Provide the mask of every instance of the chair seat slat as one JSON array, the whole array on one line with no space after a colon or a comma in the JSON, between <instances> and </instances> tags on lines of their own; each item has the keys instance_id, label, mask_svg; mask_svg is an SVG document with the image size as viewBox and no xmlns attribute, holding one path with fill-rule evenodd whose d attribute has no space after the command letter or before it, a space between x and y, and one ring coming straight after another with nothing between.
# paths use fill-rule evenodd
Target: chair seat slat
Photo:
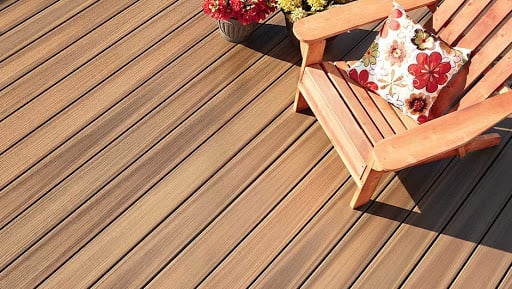
<instances>
[{"instance_id":1,"label":"chair seat slat","mask_svg":"<svg viewBox=\"0 0 512 289\"><path fill-rule=\"evenodd\" d=\"M353 114L357 119L361 127L365 132L372 144L374 144L383 138L381 134L367 112L347 83L341 72L330 62L325 62L321 65L339 92L341 97L345 102L350 109ZM386 121L382 119L384 122Z\"/></svg>"},{"instance_id":2,"label":"chair seat slat","mask_svg":"<svg viewBox=\"0 0 512 289\"><path fill-rule=\"evenodd\" d=\"M353 117L348 108L339 96L338 91L332 86L330 81L327 76L319 65L315 64L305 69L300 88L303 94L318 120L349 170L356 178L360 178L366 167L366 162L373 147L364 133L360 130L356 120Z\"/></svg>"}]
</instances>

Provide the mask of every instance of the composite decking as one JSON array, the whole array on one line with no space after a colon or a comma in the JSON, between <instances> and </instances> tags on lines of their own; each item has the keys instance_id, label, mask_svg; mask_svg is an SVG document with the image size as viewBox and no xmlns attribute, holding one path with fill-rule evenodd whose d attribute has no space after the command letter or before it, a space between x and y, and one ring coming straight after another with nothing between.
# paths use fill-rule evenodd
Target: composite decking
<instances>
[{"instance_id":1,"label":"composite decking","mask_svg":"<svg viewBox=\"0 0 512 289\"><path fill-rule=\"evenodd\" d=\"M501 288L512 288L512 119L507 119L493 128L504 137L498 147L409 169L386 176L373 197L377 200L357 211L347 206L356 186L313 116L293 113L291 108L301 59L297 48L289 41L282 14L276 13L260 26L247 43L237 45L227 42L218 33L215 21L202 14L200 1L182 0L2 0L0 10L0 288L140 288L246 288ZM350 59L359 56L370 42L376 23L329 41L327 57Z\"/></svg>"}]
</instances>

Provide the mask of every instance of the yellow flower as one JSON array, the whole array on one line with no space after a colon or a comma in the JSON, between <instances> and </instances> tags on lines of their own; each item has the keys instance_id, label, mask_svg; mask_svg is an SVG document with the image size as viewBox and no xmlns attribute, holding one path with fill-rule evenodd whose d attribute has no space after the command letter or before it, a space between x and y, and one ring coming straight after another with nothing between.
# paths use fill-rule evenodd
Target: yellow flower
<instances>
[{"instance_id":1,"label":"yellow flower","mask_svg":"<svg viewBox=\"0 0 512 289\"><path fill-rule=\"evenodd\" d=\"M296 9L301 8L301 0L277 0L278 6L286 12L290 12Z\"/></svg>"},{"instance_id":2,"label":"yellow flower","mask_svg":"<svg viewBox=\"0 0 512 289\"><path fill-rule=\"evenodd\" d=\"M311 10L314 11L321 11L325 9L327 5L327 1L325 0L307 0L307 3L311 6Z\"/></svg>"}]
</instances>

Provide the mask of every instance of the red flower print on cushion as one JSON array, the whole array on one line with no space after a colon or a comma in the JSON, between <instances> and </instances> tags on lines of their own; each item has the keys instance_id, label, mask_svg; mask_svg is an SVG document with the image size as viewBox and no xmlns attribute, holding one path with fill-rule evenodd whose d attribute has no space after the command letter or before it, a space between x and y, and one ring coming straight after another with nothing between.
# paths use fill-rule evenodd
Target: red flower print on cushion
<instances>
[{"instance_id":1,"label":"red flower print on cushion","mask_svg":"<svg viewBox=\"0 0 512 289\"><path fill-rule=\"evenodd\" d=\"M442 55L438 52L434 52L430 55L422 52L417 55L416 60L417 64L412 64L408 66L408 71L411 75L415 76L413 83L414 88L419 89L426 88L426 92L433 93L438 90L438 85L444 85L448 80L447 74L451 69L451 64L448 62L442 62Z\"/></svg>"},{"instance_id":2,"label":"red flower print on cushion","mask_svg":"<svg viewBox=\"0 0 512 289\"><path fill-rule=\"evenodd\" d=\"M349 77L355 81L356 81L367 88L372 90L375 91L378 89L378 85L375 82L369 81L369 71L364 69L359 72L355 69L351 69L350 71L349 69Z\"/></svg>"},{"instance_id":3,"label":"red flower print on cushion","mask_svg":"<svg viewBox=\"0 0 512 289\"><path fill-rule=\"evenodd\" d=\"M398 9L393 9L390 15L386 20L380 32L380 36L385 39L388 35L389 30L391 30L396 31L400 29L400 23L395 19L397 19L403 16L403 12Z\"/></svg>"}]
</instances>

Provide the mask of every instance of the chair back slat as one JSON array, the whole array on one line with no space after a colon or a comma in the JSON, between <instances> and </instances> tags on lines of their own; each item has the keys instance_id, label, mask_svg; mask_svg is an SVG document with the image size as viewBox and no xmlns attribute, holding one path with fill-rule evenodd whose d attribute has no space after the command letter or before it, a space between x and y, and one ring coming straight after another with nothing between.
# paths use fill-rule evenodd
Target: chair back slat
<instances>
[{"instance_id":1,"label":"chair back slat","mask_svg":"<svg viewBox=\"0 0 512 289\"><path fill-rule=\"evenodd\" d=\"M464 73L454 86L456 89L445 95L443 101L436 102L435 115L450 108L454 101L459 101L457 109L464 108L484 100L491 95L505 82L509 79L511 74L510 63L511 54L510 50L511 45L510 32L512 28L511 14L512 10L512 0L444 0L433 14L432 25L440 38L451 45L472 49L471 61Z\"/></svg>"},{"instance_id":2,"label":"chair back slat","mask_svg":"<svg viewBox=\"0 0 512 289\"><path fill-rule=\"evenodd\" d=\"M461 6L466 0L453 0L451 1L445 0L436 10L433 17L432 27L434 31L438 32L447 24L449 20Z\"/></svg>"},{"instance_id":3,"label":"chair back slat","mask_svg":"<svg viewBox=\"0 0 512 289\"><path fill-rule=\"evenodd\" d=\"M510 46L511 42L510 31L512 31L512 20L508 18L508 21L486 42L484 46L480 49L472 56L466 83L466 88L471 87L478 78L480 76L485 73L488 73L491 68L490 65L502 55L506 53L506 49Z\"/></svg>"},{"instance_id":4,"label":"chair back slat","mask_svg":"<svg viewBox=\"0 0 512 289\"><path fill-rule=\"evenodd\" d=\"M492 5L485 13L461 39L457 44L457 46L468 48L474 51L496 27L500 26L500 23L506 19L511 13L512 0L499 0L492 4Z\"/></svg>"},{"instance_id":5,"label":"chair back slat","mask_svg":"<svg viewBox=\"0 0 512 289\"><path fill-rule=\"evenodd\" d=\"M477 0L475 1L470 1L461 7L459 11L453 16L448 24L439 31L438 29L438 35L445 41L451 45L456 41L459 37L471 24L482 12L485 8L492 0ZM440 6L444 5L444 3Z\"/></svg>"},{"instance_id":6,"label":"chair back slat","mask_svg":"<svg viewBox=\"0 0 512 289\"><path fill-rule=\"evenodd\" d=\"M493 92L500 88L501 85L511 76L512 58L512 49L509 49L502 59L487 72L485 74L478 82L464 97L459 103L458 109L463 109L470 106L480 102L484 100L493 94Z\"/></svg>"}]
</instances>

